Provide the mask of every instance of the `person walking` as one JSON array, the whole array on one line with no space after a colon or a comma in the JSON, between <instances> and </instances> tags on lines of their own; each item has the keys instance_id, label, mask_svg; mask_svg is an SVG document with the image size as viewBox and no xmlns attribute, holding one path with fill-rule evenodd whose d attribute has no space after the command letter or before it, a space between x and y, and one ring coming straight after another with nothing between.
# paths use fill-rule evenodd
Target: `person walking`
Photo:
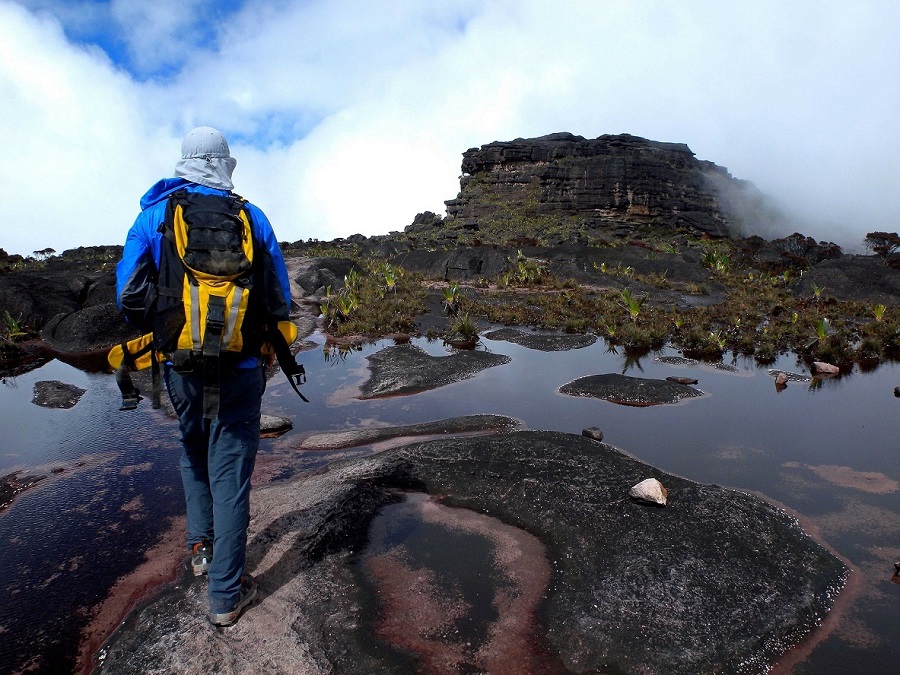
<instances>
[{"instance_id":1,"label":"person walking","mask_svg":"<svg viewBox=\"0 0 900 675\"><path fill-rule=\"evenodd\" d=\"M265 389L264 358L261 351L260 322L288 321L291 298L288 274L272 226L261 209L233 194L232 172L237 164L222 133L210 127L197 127L186 134L182 144L182 156L175 166L174 177L160 180L141 197L141 211L128 233L121 261L117 265L117 301L127 320L143 328L152 324L157 305L165 296L182 295L166 288L167 260L179 254L173 266L194 283L184 250L176 254L176 245L167 241L165 223L172 218L174 198L187 205L199 195L211 195L237 202L247 217L252 233L252 268L242 278L250 299L241 328L244 334L243 347L235 353L211 354L205 341L199 349L172 351L163 367L165 385L179 421L182 452L180 465L187 510L186 534L191 567L195 576L208 575L209 620L216 626L232 626L257 595L256 581L245 570L251 477L259 444L261 400ZM184 295L186 305L196 301L186 281ZM212 336L211 323L206 323L207 334ZM187 209L184 222L192 222ZM209 315L215 314L210 300Z\"/></svg>"}]
</instances>

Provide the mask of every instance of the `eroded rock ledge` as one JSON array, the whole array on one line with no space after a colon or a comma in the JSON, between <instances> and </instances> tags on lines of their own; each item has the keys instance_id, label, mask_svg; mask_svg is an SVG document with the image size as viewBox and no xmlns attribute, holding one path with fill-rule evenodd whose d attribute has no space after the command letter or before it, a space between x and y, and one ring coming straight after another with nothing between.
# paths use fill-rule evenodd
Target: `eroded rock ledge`
<instances>
[{"instance_id":1,"label":"eroded rock ledge","mask_svg":"<svg viewBox=\"0 0 900 675\"><path fill-rule=\"evenodd\" d=\"M260 598L231 630L215 630L205 619L205 583L184 580L130 618L103 652L104 673L191 672L407 673L411 659L372 637L376 601L357 586L352 560L365 542L369 523L381 506L396 500L395 489L412 489L442 496L445 503L490 515L537 536L546 545L552 574L541 612L546 646L568 672L765 672L776 658L818 624L845 580L845 566L809 538L784 512L747 494L691 482L659 471L589 438L554 432L520 431L490 436L433 440L391 450L373 457L334 465L328 472L254 491L248 567L259 578ZM648 476L658 478L669 490L666 508L644 506L627 498L628 488Z\"/></svg>"}]
</instances>

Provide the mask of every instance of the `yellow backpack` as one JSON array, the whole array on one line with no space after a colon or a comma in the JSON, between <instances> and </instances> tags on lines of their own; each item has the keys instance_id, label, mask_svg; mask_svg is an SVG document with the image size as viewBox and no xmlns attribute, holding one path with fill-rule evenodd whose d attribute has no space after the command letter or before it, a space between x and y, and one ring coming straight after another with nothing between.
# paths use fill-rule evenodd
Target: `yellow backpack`
<instances>
[{"instance_id":1,"label":"yellow backpack","mask_svg":"<svg viewBox=\"0 0 900 675\"><path fill-rule=\"evenodd\" d=\"M221 365L230 358L233 363L248 356L274 353L294 389L305 400L297 386L306 380L302 365L297 364L288 347L297 338L297 327L271 309L284 304L268 280L273 272L257 259L257 250L244 200L236 195L224 196L181 190L170 196L163 225L160 262L155 285L145 308L144 324L151 327L153 331L134 340L115 346L107 356L123 395L122 409L134 409L141 397L128 376L129 371L151 368L153 372L153 406L159 407L159 362L169 362L178 371L202 370L204 380L204 415L213 419L218 413L218 375Z\"/></svg>"}]
</instances>

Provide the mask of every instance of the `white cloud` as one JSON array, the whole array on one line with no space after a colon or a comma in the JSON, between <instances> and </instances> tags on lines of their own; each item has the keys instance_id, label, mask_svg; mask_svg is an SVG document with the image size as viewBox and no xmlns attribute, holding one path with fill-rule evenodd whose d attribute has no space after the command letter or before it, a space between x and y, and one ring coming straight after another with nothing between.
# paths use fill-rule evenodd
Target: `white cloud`
<instances>
[{"instance_id":1,"label":"white cloud","mask_svg":"<svg viewBox=\"0 0 900 675\"><path fill-rule=\"evenodd\" d=\"M202 0L180 3L114 1L106 10L130 50L132 76L96 49L79 48L64 37L56 22L0 0L0 125L16 160L3 163L0 195L8 206L0 245L12 252L121 241L143 191L175 164L180 136L197 123L217 126L229 135L238 164L235 188L267 210L281 240L381 233L405 227L420 210L443 211L443 201L456 196L461 152L483 143L567 130L588 137L621 132L690 145L699 158L716 162L792 207L802 232L846 245L860 242L865 231L898 228L900 212L892 191L900 180L899 92L894 80L900 61L894 38L900 30L900 6L892 2L778 2L620 1L460 0L456 2L250 2L224 18L219 5ZM51 0L31 0L28 5L55 13L75 35L86 30ZM175 64L174 75L141 82L145 75ZM41 223L41 228L12 228L23 217ZM191 25L205 37L196 44L183 30ZM104 215L89 215L100 198Z\"/></svg>"},{"instance_id":2,"label":"white cloud","mask_svg":"<svg viewBox=\"0 0 900 675\"><path fill-rule=\"evenodd\" d=\"M103 56L69 45L55 21L47 18L37 19L12 4L0 5L0 94L4 102L0 116L5 159L0 165L0 200L4 204L0 248L23 254L49 247L60 251L74 246L118 242L135 216L138 199L152 178L162 169L162 158L172 141L143 123L137 90L126 75L115 70Z\"/></svg>"},{"instance_id":3,"label":"white cloud","mask_svg":"<svg viewBox=\"0 0 900 675\"><path fill-rule=\"evenodd\" d=\"M115 23L121 39L127 44L131 63L137 71L152 73L165 68L182 64L190 52L197 48L197 34L202 24L202 17L199 13L203 6L212 4L206 0L113 0L110 4L111 17Z\"/></svg>"}]
</instances>

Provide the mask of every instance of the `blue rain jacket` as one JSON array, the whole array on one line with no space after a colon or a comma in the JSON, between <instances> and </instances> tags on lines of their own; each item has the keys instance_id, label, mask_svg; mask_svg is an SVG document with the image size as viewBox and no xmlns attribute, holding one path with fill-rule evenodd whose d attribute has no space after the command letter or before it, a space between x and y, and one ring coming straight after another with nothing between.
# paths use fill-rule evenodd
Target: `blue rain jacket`
<instances>
[{"instance_id":1,"label":"blue rain jacket","mask_svg":"<svg viewBox=\"0 0 900 675\"><path fill-rule=\"evenodd\" d=\"M130 312L143 309L148 287L153 281L160 263L162 235L159 228L165 219L167 200L171 194L181 189L204 194L229 195L228 191L214 189L190 182L182 178L165 178L153 185L143 196L140 202L141 210L127 236L122 257L116 268L116 290L117 304L128 320ZM244 206L250 218L253 235L260 246L259 252L271 267L284 299L284 306L276 309L277 319L288 320L291 299L289 278L281 251L270 223L264 213L256 206L248 202ZM256 365L251 362L241 362L241 366Z\"/></svg>"}]
</instances>

